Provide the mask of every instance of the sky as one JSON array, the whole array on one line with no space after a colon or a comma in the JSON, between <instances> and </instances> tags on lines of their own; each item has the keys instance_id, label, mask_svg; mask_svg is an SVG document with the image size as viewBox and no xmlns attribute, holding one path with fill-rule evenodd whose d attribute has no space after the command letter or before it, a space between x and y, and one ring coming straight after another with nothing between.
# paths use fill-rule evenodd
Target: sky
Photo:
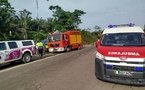
<instances>
[{"instance_id":1,"label":"sky","mask_svg":"<svg viewBox=\"0 0 145 90\"><path fill-rule=\"evenodd\" d=\"M122 24L133 23L137 26L139 26L142 28L144 28L145 22L145 0L49 0L49 2L48 2L45 0L38 0L38 17L41 18L46 19L52 17L52 12L53 11L49 10L49 6L54 5L59 5L63 10L72 12L76 9L86 12L86 14L82 15L81 18L82 22L79 26L80 29L86 29L91 28L89 29L94 30L94 28L96 25L100 27L103 30L111 24ZM13 8L18 12L24 9L31 12L32 13L31 17L35 19L37 16L37 9L36 0L8 0Z\"/></svg>"}]
</instances>

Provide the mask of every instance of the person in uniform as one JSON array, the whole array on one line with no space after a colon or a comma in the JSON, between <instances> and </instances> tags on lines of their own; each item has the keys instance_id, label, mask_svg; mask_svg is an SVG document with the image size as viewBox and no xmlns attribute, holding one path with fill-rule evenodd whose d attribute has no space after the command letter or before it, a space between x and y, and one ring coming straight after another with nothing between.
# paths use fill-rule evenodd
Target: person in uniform
<instances>
[{"instance_id":1,"label":"person in uniform","mask_svg":"<svg viewBox=\"0 0 145 90\"><path fill-rule=\"evenodd\" d=\"M43 55L43 43L39 41L38 42L36 45L38 50L38 54L41 58Z\"/></svg>"},{"instance_id":2,"label":"person in uniform","mask_svg":"<svg viewBox=\"0 0 145 90\"><path fill-rule=\"evenodd\" d=\"M48 53L49 52L48 48L48 44L45 44L45 52Z\"/></svg>"}]
</instances>

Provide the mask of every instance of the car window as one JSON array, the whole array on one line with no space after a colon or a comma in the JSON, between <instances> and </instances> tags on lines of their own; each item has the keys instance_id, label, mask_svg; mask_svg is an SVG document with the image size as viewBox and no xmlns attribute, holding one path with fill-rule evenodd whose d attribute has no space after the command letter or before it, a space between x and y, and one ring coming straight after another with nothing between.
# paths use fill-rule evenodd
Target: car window
<instances>
[{"instance_id":1,"label":"car window","mask_svg":"<svg viewBox=\"0 0 145 90\"><path fill-rule=\"evenodd\" d=\"M9 48L11 49L18 48L17 44L15 43L17 42L8 42Z\"/></svg>"},{"instance_id":2,"label":"car window","mask_svg":"<svg viewBox=\"0 0 145 90\"><path fill-rule=\"evenodd\" d=\"M32 41L22 41L22 45L25 46L33 45Z\"/></svg>"},{"instance_id":3,"label":"car window","mask_svg":"<svg viewBox=\"0 0 145 90\"><path fill-rule=\"evenodd\" d=\"M119 46L117 45L124 46L140 46L145 45L145 41L144 34L142 33L114 33L112 34L104 34L102 38L101 45L107 45L112 46L116 45Z\"/></svg>"},{"instance_id":4,"label":"car window","mask_svg":"<svg viewBox=\"0 0 145 90\"><path fill-rule=\"evenodd\" d=\"M63 40L66 40L67 38L66 34L63 34Z\"/></svg>"},{"instance_id":5,"label":"car window","mask_svg":"<svg viewBox=\"0 0 145 90\"><path fill-rule=\"evenodd\" d=\"M6 50L6 46L5 43L0 43L0 52L2 50Z\"/></svg>"},{"instance_id":6,"label":"car window","mask_svg":"<svg viewBox=\"0 0 145 90\"><path fill-rule=\"evenodd\" d=\"M55 35L50 35L48 38L50 42L53 41L60 41L61 34L53 34Z\"/></svg>"}]
</instances>

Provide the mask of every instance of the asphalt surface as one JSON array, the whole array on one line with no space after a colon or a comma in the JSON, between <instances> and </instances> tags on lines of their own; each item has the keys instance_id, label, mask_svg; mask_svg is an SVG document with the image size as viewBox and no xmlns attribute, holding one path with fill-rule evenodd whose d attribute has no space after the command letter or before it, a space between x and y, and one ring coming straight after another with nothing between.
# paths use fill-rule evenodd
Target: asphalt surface
<instances>
[{"instance_id":1,"label":"asphalt surface","mask_svg":"<svg viewBox=\"0 0 145 90\"><path fill-rule=\"evenodd\" d=\"M79 50L75 50L70 52L64 53L59 53L52 55L45 56L43 59L35 59L34 61L25 64L19 63L15 65L11 65L1 69L0 72L0 90L145 90L145 87L141 86L134 86L117 84L103 81L96 79L94 72L94 67L95 57L94 53L95 51L95 47L93 46L89 46Z\"/></svg>"}]
</instances>

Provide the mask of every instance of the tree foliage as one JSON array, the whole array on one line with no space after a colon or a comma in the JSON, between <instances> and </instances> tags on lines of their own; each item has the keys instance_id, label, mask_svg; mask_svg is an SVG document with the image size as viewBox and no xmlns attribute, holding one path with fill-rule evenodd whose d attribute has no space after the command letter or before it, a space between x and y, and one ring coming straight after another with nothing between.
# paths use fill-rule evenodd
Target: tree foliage
<instances>
[{"instance_id":1,"label":"tree foliage","mask_svg":"<svg viewBox=\"0 0 145 90\"><path fill-rule=\"evenodd\" d=\"M39 18L33 19L31 16L32 13L25 9L22 10L17 13L8 1L9 0L0 0L0 37L0 41L9 40L14 40L29 39L33 39L34 41L46 39L48 35L48 33L52 33L56 30L65 31L73 29L73 30L78 29L78 26L82 23L81 18L82 15L87 14L84 11L76 9L72 12L63 10L60 6L56 5L57 6L50 6L49 8L53 13L52 17L48 17L47 19ZM100 32L100 28L96 26L94 32L90 32L89 30L91 29L85 29L81 30L79 29L82 33L83 43L85 44L89 44L97 40L98 39L98 35ZM48 1L50 0L46 0Z\"/></svg>"},{"instance_id":2,"label":"tree foliage","mask_svg":"<svg viewBox=\"0 0 145 90\"><path fill-rule=\"evenodd\" d=\"M77 10L77 9L73 11L75 12L65 11L61 8L61 7L57 5L55 6L51 5L49 8L53 13L53 17L54 17L53 21L54 27L53 26L54 29L52 30L57 30L64 31L72 29L74 29L78 28L78 25L82 23L80 17L81 16L84 14L87 14L85 12L81 10Z\"/></svg>"},{"instance_id":3,"label":"tree foliage","mask_svg":"<svg viewBox=\"0 0 145 90\"><path fill-rule=\"evenodd\" d=\"M19 30L22 34L24 39L27 39L28 36L27 33L28 28L29 30L28 26L28 22L30 22L32 18L31 18L30 14L31 16L31 12L30 12L25 9L22 11L18 11L21 13L17 16L18 18L19 26Z\"/></svg>"},{"instance_id":4,"label":"tree foliage","mask_svg":"<svg viewBox=\"0 0 145 90\"><path fill-rule=\"evenodd\" d=\"M1 0L0 3L0 15L1 13L0 18L0 37L1 35L0 39L9 39L11 35L10 33L14 31L10 31L14 28L15 28L15 23L14 25L15 19L15 11L13 7L11 7L10 2L9 4L7 0ZM3 33L4 32L6 33Z\"/></svg>"}]
</instances>

